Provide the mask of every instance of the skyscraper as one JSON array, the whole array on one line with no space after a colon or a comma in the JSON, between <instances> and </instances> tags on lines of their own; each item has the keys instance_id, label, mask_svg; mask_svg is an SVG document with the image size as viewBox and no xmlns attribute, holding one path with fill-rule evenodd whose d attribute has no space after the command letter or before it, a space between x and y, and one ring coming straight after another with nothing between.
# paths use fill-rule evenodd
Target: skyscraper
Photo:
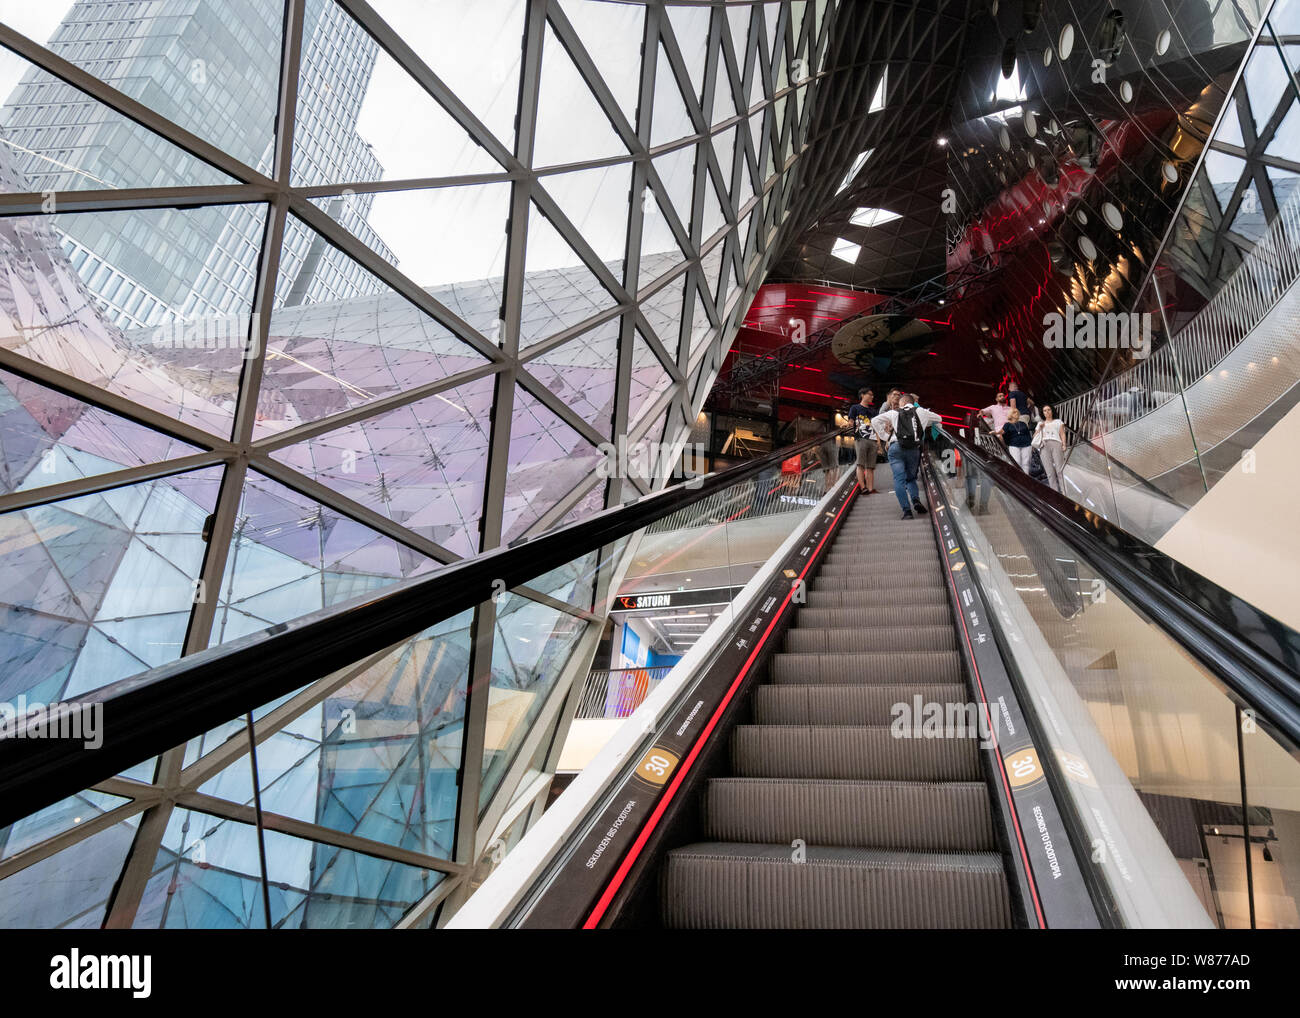
<instances>
[{"instance_id":1,"label":"skyscraper","mask_svg":"<svg viewBox=\"0 0 1300 1018\"><path fill-rule=\"evenodd\" d=\"M265 0L153 0L76 0L47 43L50 49L226 152L237 153L262 172L271 172L275 110L267 98L276 96L279 74L283 5ZM157 212L135 213L129 222L84 216L55 223L67 254L110 320L125 329L237 312L252 286L265 220L260 206L229 206L215 215L173 219L161 224ZM38 192L207 182L177 171L176 151L152 135L123 149L124 135L142 130L47 71L32 66L0 111L0 139L30 189ZM376 43L331 1L309 0L305 15L299 110L293 171L296 184L309 185L337 179L379 179L384 170L355 128L377 53ZM281 258L278 305L344 299L377 292L374 281L347 259L290 219ZM395 258L366 222L374 195L362 194L328 203L327 211L391 262Z\"/></svg>"}]
</instances>

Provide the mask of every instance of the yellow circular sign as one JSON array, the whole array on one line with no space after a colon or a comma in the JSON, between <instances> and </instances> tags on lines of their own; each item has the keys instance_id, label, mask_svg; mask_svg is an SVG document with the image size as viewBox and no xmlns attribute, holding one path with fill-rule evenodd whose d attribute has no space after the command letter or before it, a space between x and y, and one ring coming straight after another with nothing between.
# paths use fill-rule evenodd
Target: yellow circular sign
<instances>
[{"instance_id":1,"label":"yellow circular sign","mask_svg":"<svg viewBox=\"0 0 1300 1018\"><path fill-rule=\"evenodd\" d=\"M1026 747L1008 754L1004 759L1010 783L1013 788L1020 788L1031 784L1044 776L1035 748Z\"/></svg>"}]
</instances>

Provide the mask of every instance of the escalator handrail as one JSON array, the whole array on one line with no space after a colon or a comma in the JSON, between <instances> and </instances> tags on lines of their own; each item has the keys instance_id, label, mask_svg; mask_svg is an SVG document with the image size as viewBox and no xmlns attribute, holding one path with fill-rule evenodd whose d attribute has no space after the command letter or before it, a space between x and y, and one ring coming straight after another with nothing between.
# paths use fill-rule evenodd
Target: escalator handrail
<instances>
[{"instance_id":1,"label":"escalator handrail","mask_svg":"<svg viewBox=\"0 0 1300 1018\"><path fill-rule=\"evenodd\" d=\"M1077 552L1138 611L1146 615L1212 673L1264 722L1291 744L1286 749L1300 757L1300 634L1207 578L1061 494L1031 479L1016 467L991 457L967 440L945 432L945 437L983 469L1003 492L1007 493Z\"/></svg>"},{"instance_id":2,"label":"escalator handrail","mask_svg":"<svg viewBox=\"0 0 1300 1018\"><path fill-rule=\"evenodd\" d=\"M68 711L102 705L101 746L89 749L81 740L31 737L26 731L39 721L16 722L18 732L0 739L0 828L259 708L345 666L356 663L558 567L574 561L648 525L850 431L843 427L716 473L689 479L550 531L448 565L429 575L282 623L69 699Z\"/></svg>"}]
</instances>

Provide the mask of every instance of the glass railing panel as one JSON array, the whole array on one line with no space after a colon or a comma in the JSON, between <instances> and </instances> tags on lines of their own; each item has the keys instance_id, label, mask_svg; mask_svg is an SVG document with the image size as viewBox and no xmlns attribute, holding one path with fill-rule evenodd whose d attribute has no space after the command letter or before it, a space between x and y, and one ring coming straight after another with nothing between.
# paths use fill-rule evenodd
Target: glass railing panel
<instances>
[{"instance_id":1,"label":"glass railing panel","mask_svg":"<svg viewBox=\"0 0 1300 1018\"><path fill-rule=\"evenodd\" d=\"M1250 883L1254 927L1270 929L1300 929L1300 762L1250 716L1246 714L1241 721L1243 757L1246 779L1246 801L1249 820Z\"/></svg>"},{"instance_id":2,"label":"glass railing panel","mask_svg":"<svg viewBox=\"0 0 1300 1018\"><path fill-rule=\"evenodd\" d=\"M1242 825L1241 760L1238 751L1236 706L1216 680L1133 603L1105 582L1094 567L1009 496L995 489L982 516L968 508L966 479L941 470L941 453L933 459L954 520L973 558L975 569L1040 729L1065 778L1064 789L1093 847L1092 864L1109 889L1124 925L1173 927L1249 925L1248 890L1240 853L1226 857L1205 833L1206 825Z\"/></svg>"}]
</instances>

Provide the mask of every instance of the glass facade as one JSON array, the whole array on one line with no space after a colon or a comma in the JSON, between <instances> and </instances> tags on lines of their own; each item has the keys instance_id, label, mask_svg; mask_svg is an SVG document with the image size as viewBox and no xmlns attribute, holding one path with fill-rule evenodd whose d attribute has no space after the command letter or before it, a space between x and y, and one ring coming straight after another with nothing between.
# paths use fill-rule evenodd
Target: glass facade
<instances>
[{"instance_id":1,"label":"glass facade","mask_svg":"<svg viewBox=\"0 0 1300 1018\"><path fill-rule=\"evenodd\" d=\"M583 0L341 3L334 0L87 0L47 6L0 1L0 700L58 701L433 570L660 486L667 468L608 486L596 469L605 441L681 443L780 240L802 171L836 4L781 1L673 6ZM517 838L555 753L569 686L586 669L614 551L530 583L368 660L353 663L239 721L0 832L0 924L18 926L287 927L427 925L493 843Z\"/></svg>"}]
</instances>

